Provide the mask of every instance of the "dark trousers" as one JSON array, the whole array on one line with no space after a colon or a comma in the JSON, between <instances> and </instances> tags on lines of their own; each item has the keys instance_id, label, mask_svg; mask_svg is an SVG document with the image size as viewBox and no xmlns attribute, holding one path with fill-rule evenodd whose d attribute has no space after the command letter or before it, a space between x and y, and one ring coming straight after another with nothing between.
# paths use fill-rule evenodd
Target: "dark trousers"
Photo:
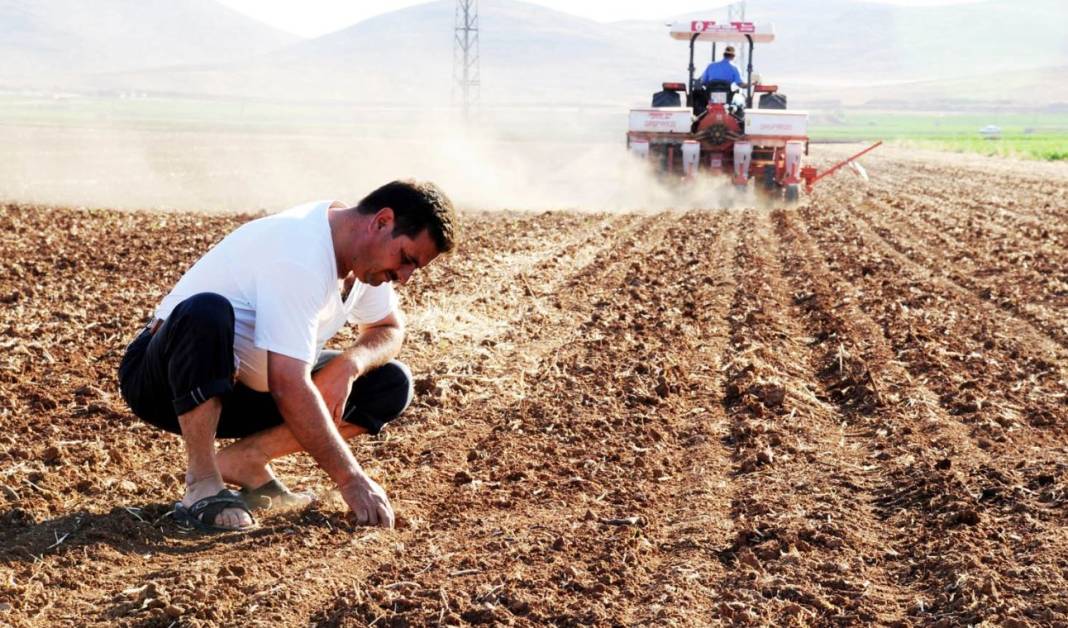
<instances>
[{"instance_id":1,"label":"dark trousers","mask_svg":"<svg viewBox=\"0 0 1068 628\"><path fill-rule=\"evenodd\" d=\"M234 313L231 305L225 297L210 292L192 296L176 306L169 317L155 330L147 328L128 346L119 368L120 390L131 410L144 421L172 433L181 433L177 416L186 413L210 398L219 397L223 403L216 436L223 438L239 438L282 424L284 420L269 392L255 391L235 380L234 345ZM343 414L345 422L364 427L370 434L377 434L385 424L399 416L412 400L413 390L411 373L406 365L394 360L356 379ZM341 352L324 350L318 357L313 373Z\"/></svg>"}]
</instances>

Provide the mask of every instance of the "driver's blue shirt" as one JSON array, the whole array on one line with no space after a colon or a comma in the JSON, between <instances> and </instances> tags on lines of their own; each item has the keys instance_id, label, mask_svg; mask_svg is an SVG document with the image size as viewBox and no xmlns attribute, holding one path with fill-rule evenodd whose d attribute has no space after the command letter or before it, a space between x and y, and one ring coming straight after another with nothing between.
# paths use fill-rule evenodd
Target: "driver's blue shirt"
<instances>
[{"instance_id":1,"label":"driver's blue shirt","mask_svg":"<svg viewBox=\"0 0 1068 628\"><path fill-rule=\"evenodd\" d=\"M740 74L737 68L731 64L727 58L720 61L709 64L700 78L703 85L711 81L727 81L733 84L741 84L742 82Z\"/></svg>"}]
</instances>

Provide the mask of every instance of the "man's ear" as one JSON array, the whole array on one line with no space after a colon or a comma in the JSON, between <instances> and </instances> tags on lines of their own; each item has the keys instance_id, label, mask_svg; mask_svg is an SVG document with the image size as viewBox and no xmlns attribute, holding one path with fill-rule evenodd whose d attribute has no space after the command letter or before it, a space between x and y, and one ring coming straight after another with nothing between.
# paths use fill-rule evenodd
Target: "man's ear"
<instances>
[{"instance_id":1,"label":"man's ear","mask_svg":"<svg viewBox=\"0 0 1068 628\"><path fill-rule=\"evenodd\" d=\"M382 207L376 214L372 223L375 230L386 229L392 230L394 220L394 213L391 207Z\"/></svg>"}]
</instances>

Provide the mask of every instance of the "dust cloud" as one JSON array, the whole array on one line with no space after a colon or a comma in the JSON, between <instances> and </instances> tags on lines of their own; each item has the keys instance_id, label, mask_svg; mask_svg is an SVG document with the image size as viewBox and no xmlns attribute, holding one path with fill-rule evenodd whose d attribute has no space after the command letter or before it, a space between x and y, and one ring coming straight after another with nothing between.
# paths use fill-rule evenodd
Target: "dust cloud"
<instances>
[{"instance_id":1,"label":"dust cloud","mask_svg":"<svg viewBox=\"0 0 1068 628\"><path fill-rule=\"evenodd\" d=\"M277 211L306 200L332 198L354 203L374 187L393 179L410 177L435 181L464 209L631 211L724 207L739 203L726 180L683 184L660 180L626 153L623 131L578 140L566 135L516 138L505 129L466 129L460 124L427 124L407 126L392 136L362 136L343 130L172 129L39 126L0 126L0 196L2 200L66 206L209 211Z\"/></svg>"}]
</instances>

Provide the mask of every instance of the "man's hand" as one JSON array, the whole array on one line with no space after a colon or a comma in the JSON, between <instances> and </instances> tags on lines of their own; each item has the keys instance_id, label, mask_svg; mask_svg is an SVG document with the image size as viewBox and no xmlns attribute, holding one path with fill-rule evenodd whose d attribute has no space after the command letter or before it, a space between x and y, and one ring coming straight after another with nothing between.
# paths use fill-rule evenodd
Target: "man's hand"
<instances>
[{"instance_id":1,"label":"man's hand","mask_svg":"<svg viewBox=\"0 0 1068 628\"><path fill-rule=\"evenodd\" d=\"M393 528L395 523L395 516L389 500L385 492L381 486L364 474L340 488L341 494L346 503L354 513L358 524Z\"/></svg>"},{"instance_id":2,"label":"man's hand","mask_svg":"<svg viewBox=\"0 0 1068 628\"><path fill-rule=\"evenodd\" d=\"M318 389L327 407L334 422L339 425L354 382L359 373L359 369L348 360L339 357L329 361L325 366L314 373L312 377L315 385Z\"/></svg>"}]
</instances>

